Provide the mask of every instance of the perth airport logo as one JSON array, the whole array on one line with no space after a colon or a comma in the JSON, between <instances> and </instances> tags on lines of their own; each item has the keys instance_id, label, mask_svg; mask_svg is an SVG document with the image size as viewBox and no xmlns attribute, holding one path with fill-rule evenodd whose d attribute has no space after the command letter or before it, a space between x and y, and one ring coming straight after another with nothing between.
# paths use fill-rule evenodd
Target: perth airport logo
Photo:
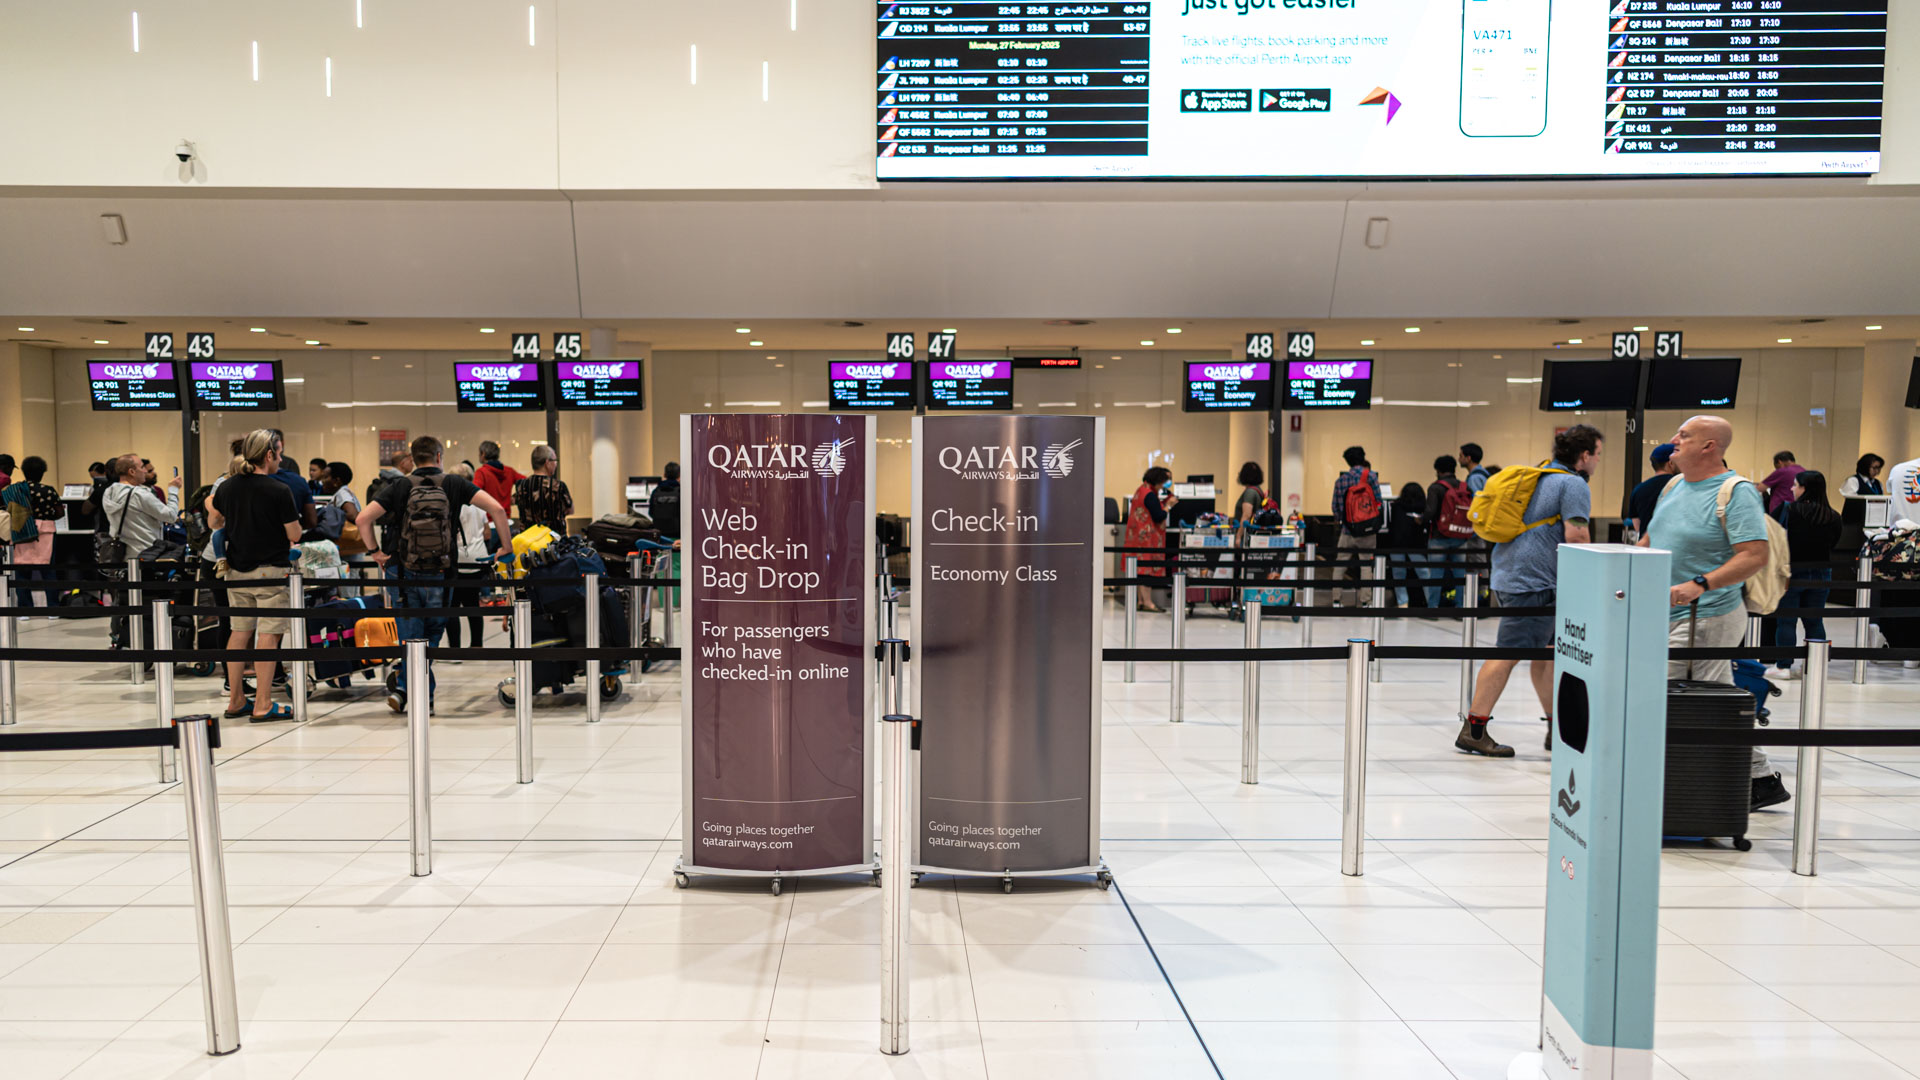
<instances>
[{"instance_id":1,"label":"perth airport logo","mask_svg":"<svg viewBox=\"0 0 1920 1080\"><path fill-rule=\"evenodd\" d=\"M790 479L831 478L840 476L847 466L846 450L850 440L837 439L811 447L800 444L761 444L732 446L717 444L709 448L707 455L710 466L725 474L738 479Z\"/></svg>"}]
</instances>

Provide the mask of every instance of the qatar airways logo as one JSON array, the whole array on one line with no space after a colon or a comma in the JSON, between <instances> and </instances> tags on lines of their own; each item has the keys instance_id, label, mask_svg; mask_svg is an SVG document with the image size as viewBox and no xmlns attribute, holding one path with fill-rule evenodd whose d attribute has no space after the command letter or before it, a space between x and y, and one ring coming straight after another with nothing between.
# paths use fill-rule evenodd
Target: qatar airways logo
<instances>
[{"instance_id":1,"label":"qatar airways logo","mask_svg":"<svg viewBox=\"0 0 1920 1080\"><path fill-rule=\"evenodd\" d=\"M1357 360L1353 361L1319 362L1297 362L1289 365L1289 378L1322 379L1331 379L1366 378L1370 377L1370 361Z\"/></svg>"},{"instance_id":2,"label":"qatar airways logo","mask_svg":"<svg viewBox=\"0 0 1920 1080\"><path fill-rule=\"evenodd\" d=\"M98 371L97 377L117 379L152 379L161 377L159 364L135 364L110 364L94 365Z\"/></svg>"},{"instance_id":3,"label":"qatar airways logo","mask_svg":"<svg viewBox=\"0 0 1920 1080\"><path fill-rule=\"evenodd\" d=\"M902 365L895 363L848 363L834 365L838 370L836 377L851 379L869 380L873 379L886 380L895 379Z\"/></svg>"},{"instance_id":4,"label":"qatar airways logo","mask_svg":"<svg viewBox=\"0 0 1920 1080\"><path fill-rule=\"evenodd\" d=\"M1067 443L1051 443L1043 448L1029 445L942 447L937 454L937 465L964 479L1007 480L1037 479L1042 473L1051 478L1062 479L1070 476L1076 465L1073 453L1085 441L1077 439Z\"/></svg>"},{"instance_id":5,"label":"qatar airways logo","mask_svg":"<svg viewBox=\"0 0 1920 1080\"><path fill-rule=\"evenodd\" d=\"M465 377L473 380L484 381L523 381L524 365L468 365Z\"/></svg>"},{"instance_id":6,"label":"qatar airways logo","mask_svg":"<svg viewBox=\"0 0 1920 1080\"><path fill-rule=\"evenodd\" d=\"M253 380L259 378L260 364L208 364L196 366L195 378L229 380Z\"/></svg>"},{"instance_id":7,"label":"qatar airways logo","mask_svg":"<svg viewBox=\"0 0 1920 1080\"><path fill-rule=\"evenodd\" d=\"M624 363L575 363L566 365L560 377L568 379L622 379L635 377L631 372L631 365Z\"/></svg>"},{"instance_id":8,"label":"qatar airways logo","mask_svg":"<svg viewBox=\"0 0 1920 1080\"><path fill-rule=\"evenodd\" d=\"M811 447L801 444L715 444L706 451L709 466L729 476L746 479L806 479L815 476L837 478L847 467L847 450L852 440L837 439Z\"/></svg>"}]
</instances>

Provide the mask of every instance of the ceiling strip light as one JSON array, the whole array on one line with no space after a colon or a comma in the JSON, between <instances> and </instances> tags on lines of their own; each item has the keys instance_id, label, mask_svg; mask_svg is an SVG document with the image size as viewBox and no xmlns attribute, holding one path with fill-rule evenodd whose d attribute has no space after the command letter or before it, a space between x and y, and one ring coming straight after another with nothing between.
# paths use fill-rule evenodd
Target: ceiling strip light
<instances>
[{"instance_id":1,"label":"ceiling strip light","mask_svg":"<svg viewBox=\"0 0 1920 1080\"><path fill-rule=\"evenodd\" d=\"M536 45L536 6L530 4L528 10L528 38L530 47Z\"/></svg>"},{"instance_id":2,"label":"ceiling strip light","mask_svg":"<svg viewBox=\"0 0 1920 1080\"><path fill-rule=\"evenodd\" d=\"M364 28L363 13L363 0L355 0L355 20L356 28Z\"/></svg>"},{"instance_id":3,"label":"ceiling strip light","mask_svg":"<svg viewBox=\"0 0 1920 1080\"><path fill-rule=\"evenodd\" d=\"M138 11L132 12L132 48L135 53L140 52L140 32Z\"/></svg>"},{"instance_id":4,"label":"ceiling strip light","mask_svg":"<svg viewBox=\"0 0 1920 1080\"><path fill-rule=\"evenodd\" d=\"M325 58L325 96L329 98L332 96L332 73L331 56Z\"/></svg>"},{"instance_id":5,"label":"ceiling strip light","mask_svg":"<svg viewBox=\"0 0 1920 1080\"><path fill-rule=\"evenodd\" d=\"M697 69L698 65L697 50L697 43L690 46L690 85L697 85Z\"/></svg>"},{"instance_id":6,"label":"ceiling strip light","mask_svg":"<svg viewBox=\"0 0 1920 1080\"><path fill-rule=\"evenodd\" d=\"M257 40L252 42L251 46L252 56L252 77L253 81L259 81L259 54L258 43Z\"/></svg>"},{"instance_id":7,"label":"ceiling strip light","mask_svg":"<svg viewBox=\"0 0 1920 1080\"><path fill-rule=\"evenodd\" d=\"M769 75L770 61L763 61L762 70L762 98L763 102L769 101Z\"/></svg>"},{"instance_id":8,"label":"ceiling strip light","mask_svg":"<svg viewBox=\"0 0 1920 1080\"><path fill-rule=\"evenodd\" d=\"M797 22L798 0L790 0L790 30L797 31Z\"/></svg>"}]
</instances>

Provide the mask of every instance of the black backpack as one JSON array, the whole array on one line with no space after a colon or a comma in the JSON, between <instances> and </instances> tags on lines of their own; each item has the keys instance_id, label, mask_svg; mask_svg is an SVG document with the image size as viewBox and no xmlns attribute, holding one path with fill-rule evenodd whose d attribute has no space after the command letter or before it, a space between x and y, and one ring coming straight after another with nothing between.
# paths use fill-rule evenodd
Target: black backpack
<instances>
[{"instance_id":1,"label":"black backpack","mask_svg":"<svg viewBox=\"0 0 1920 1080\"><path fill-rule=\"evenodd\" d=\"M649 511L653 526L664 536L673 539L681 537L681 522L680 517L681 489L677 486L671 488L656 487L649 497Z\"/></svg>"},{"instance_id":2,"label":"black backpack","mask_svg":"<svg viewBox=\"0 0 1920 1080\"><path fill-rule=\"evenodd\" d=\"M400 559L403 569L413 572L438 573L448 570L457 549L451 504L440 475L413 477L403 506L399 531Z\"/></svg>"}]
</instances>

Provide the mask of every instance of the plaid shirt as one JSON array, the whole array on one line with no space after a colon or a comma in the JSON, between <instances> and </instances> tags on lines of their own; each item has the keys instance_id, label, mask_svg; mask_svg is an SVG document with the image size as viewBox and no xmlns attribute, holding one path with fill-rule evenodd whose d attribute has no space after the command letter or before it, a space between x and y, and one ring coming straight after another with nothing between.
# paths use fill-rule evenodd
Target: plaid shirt
<instances>
[{"instance_id":1,"label":"plaid shirt","mask_svg":"<svg viewBox=\"0 0 1920 1080\"><path fill-rule=\"evenodd\" d=\"M1354 484L1360 481L1370 470L1357 466L1337 478L1333 491L1332 506L1333 516L1344 528L1346 524L1345 513L1345 502L1347 493Z\"/></svg>"}]
</instances>

